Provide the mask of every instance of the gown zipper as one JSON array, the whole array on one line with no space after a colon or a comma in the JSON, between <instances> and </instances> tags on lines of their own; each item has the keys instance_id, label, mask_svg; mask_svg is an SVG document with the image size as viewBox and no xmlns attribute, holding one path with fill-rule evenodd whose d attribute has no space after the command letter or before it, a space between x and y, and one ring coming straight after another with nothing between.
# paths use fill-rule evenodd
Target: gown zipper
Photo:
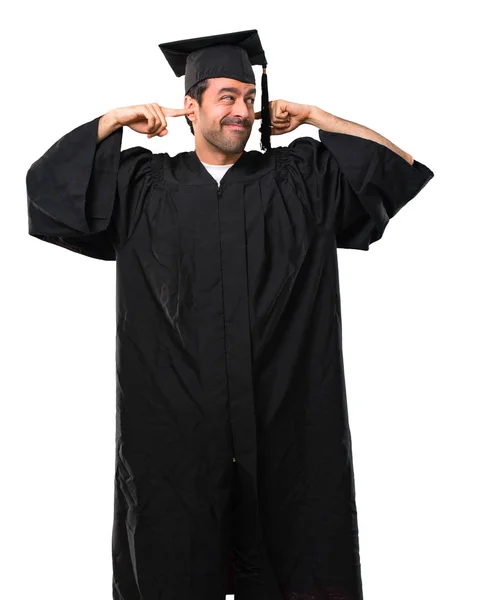
<instances>
[{"instance_id":1,"label":"gown zipper","mask_svg":"<svg viewBox=\"0 0 496 600\"><path fill-rule=\"evenodd\" d=\"M220 199L221 187L221 183L218 184L217 192L218 202ZM234 455L234 448L232 449L233 455L232 460L234 464L236 461L236 459Z\"/></svg>"}]
</instances>

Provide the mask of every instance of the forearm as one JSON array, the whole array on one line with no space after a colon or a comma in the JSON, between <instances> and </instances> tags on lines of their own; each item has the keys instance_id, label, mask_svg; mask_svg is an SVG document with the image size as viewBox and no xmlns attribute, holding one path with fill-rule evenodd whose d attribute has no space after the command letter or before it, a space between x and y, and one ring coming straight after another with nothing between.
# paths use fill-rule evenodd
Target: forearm
<instances>
[{"instance_id":1,"label":"forearm","mask_svg":"<svg viewBox=\"0 0 496 600\"><path fill-rule=\"evenodd\" d=\"M98 127L97 143L101 143L100 142L122 126L118 123L111 110L105 114L101 116L99 120Z\"/></svg>"},{"instance_id":2,"label":"forearm","mask_svg":"<svg viewBox=\"0 0 496 600\"><path fill-rule=\"evenodd\" d=\"M315 106L312 106L310 113L305 123L313 125L325 131L352 135L372 140L385 146L399 155L412 165L414 161L413 157L399 148L390 141L376 132L362 125L338 117Z\"/></svg>"}]
</instances>

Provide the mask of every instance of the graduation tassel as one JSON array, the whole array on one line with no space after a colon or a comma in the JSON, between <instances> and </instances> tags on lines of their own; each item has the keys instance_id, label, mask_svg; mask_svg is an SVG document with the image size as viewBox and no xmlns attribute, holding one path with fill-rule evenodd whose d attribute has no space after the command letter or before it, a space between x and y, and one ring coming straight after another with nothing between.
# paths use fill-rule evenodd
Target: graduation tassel
<instances>
[{"instance_id":1,"label":"graduation tassel","mask_svg":"<svg viewBox=\"0 0 496 600\"><path fill-rule=\"evenodd\" d=\"M270 141L271 129L271 122L268 93L268 86L266 70L266 64L264 64L261 85L262 83L262 100L261 115L262 119L261 128L261 149L264 150L271 149Z\"/></svg>"}]
</instances>

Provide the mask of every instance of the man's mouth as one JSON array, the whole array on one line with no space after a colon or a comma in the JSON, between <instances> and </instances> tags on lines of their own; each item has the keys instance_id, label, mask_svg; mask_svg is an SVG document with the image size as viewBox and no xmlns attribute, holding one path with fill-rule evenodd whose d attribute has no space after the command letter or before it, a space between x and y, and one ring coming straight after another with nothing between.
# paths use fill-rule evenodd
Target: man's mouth
<instances>
[{"instance_id":1,"label":"man's mouth","mask_svg":"<svg viewBox=\"0 0 496 600\"><path fill-rule=\"evenodd\" d=\"M241 125L233 124L229 124L224 126L227 127L235 129L245 129L245 127Z\"/></svg>"}]
</instances>

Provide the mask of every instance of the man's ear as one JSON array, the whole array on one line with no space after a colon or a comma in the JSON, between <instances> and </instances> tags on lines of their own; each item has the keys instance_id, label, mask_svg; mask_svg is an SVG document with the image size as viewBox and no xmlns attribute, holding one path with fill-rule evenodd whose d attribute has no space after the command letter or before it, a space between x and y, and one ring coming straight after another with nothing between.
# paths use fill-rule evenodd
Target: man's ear
<instances>
[{"instance_id":1,"label":"man's ear","mask_svg":"<svg viewBox=\"0 0 496 600\"><path fill-rule=\"evenodd\" d=\"M196 120L196 110L198 106L197 102L189 96L185 96L184 101L184 108L189 110L194 108L195 112L189 115L188 114L188 119L193 122Z\"/></svg>"}]
</instances>

